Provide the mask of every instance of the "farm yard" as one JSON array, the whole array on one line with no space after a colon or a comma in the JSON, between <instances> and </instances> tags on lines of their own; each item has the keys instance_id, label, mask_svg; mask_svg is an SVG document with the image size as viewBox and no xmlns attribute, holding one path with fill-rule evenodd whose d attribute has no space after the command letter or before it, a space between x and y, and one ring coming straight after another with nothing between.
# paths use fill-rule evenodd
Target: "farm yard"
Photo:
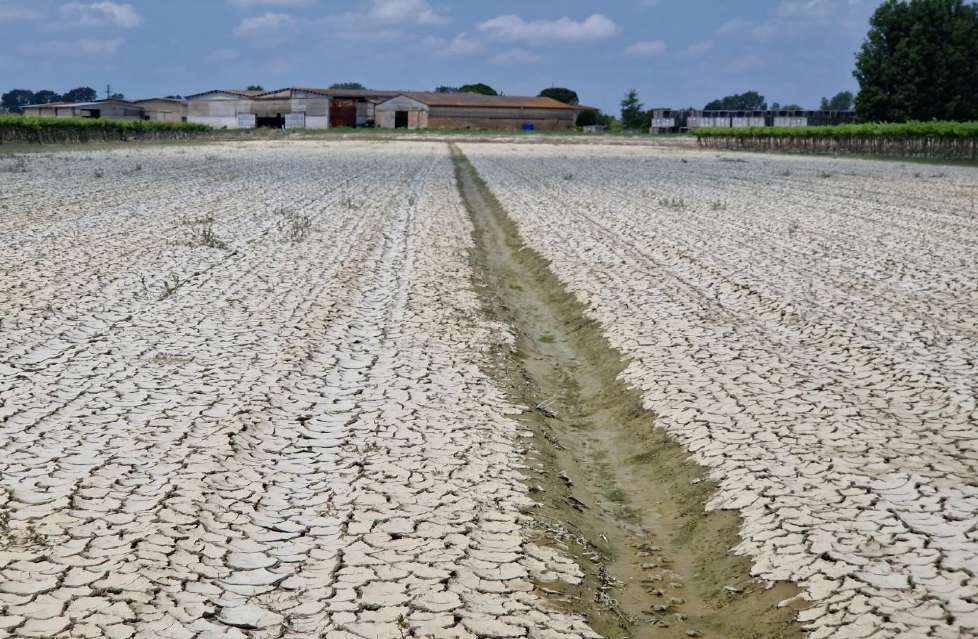
<instances>
[{"instance_id":1,"label":"farm yard","mask_svg":"<svg viewBox=\"0 0 978 639\"><path fill-rule=\"evenodd\" d=\"M978 637L978 430L978 171L973 167L762 155L634 145L471 143L460 137L455 144L431 141L244 142L0 156L0 637L325 637L347 639L426 637Z\"/></svg>"}]
</instances>

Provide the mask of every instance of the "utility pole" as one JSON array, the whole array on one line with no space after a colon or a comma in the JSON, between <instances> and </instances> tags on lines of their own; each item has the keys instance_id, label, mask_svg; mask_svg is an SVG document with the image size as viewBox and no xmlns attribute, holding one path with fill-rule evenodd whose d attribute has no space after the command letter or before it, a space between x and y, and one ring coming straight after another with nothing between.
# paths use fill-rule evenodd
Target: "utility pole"
<instances>
[{"instance_id":1,"label":"utility pole","mask_svg":"<svg viewBox=\"0 0 978 639\"><path fill-rule=\"evenodd\" d=\"M107 83L106 88L106 94L105 98L108 100L111 96L111 85Z\"/></svg>"}]
</instances>

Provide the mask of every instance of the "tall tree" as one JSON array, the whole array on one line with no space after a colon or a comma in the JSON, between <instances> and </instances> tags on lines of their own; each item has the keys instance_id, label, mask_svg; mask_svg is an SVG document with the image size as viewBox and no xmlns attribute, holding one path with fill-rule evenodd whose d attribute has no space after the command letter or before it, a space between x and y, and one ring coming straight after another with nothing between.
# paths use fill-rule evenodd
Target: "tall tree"
<instances>
[{"instance_id":1,"label":"tall tree","mask_svg":"<svg viewBox=\"0 0 978 639\"><path fill-rule=\"evenodd\" d=\"M820 107L821 110L842 111L848 111L852 109L854 101L854 95L849 91L842 91L837 94L831 99L823 97L821 100Z\"/></svg>"},{"instance_id":2,"label":"tall tree","mask_svg":"<svg viewBox=\"0 0 978 639\"><path fill-rule=\"evenodd\" d=\"M978 19L978 6L961 0L885 0L876 10L870 22L871 27L858 55L854 74L861 87L855 102L857 114L864 121L895 121L945 119L952 120L978 120Z\"/></svg>"},{"instance_id":3,"label":"tall tree","mask_svg":"<svg viewBox=\"0 0 978 639\"><path fill-rule=\"evenodd\" d=\"M495 89L488 85L483 83L477 83L473 84L467 84L458 88L458 92L469 93L475 93L483 95L495 96L500 94Z\"/></svg>"},{"instance_id":4,"label":"tall tree","mask_svg":"<svg viewBox=\"0 0 978 639\"><path fill-rule=\"evenodd\" d=\"M342 82L340 83L335 83L330 86L331 89L354 90L366 90L366 87L360 83L356 82Z\"/></svg>"},{"instance_id":5,"label":"tall tree","mask_svg":"<svg viewBox=\"0 0 978 639\"><path fill-rule=\"evenodd\" d=\"M65 102L92 102L97 100L97 93L92 87L80 87L71 90L64 94L62 97Z\"/></svg>"},{"instance_id":6,"label":"tall tree","mask_svg":"<svg viewBox=\"0 0 978 639\"><path fill-rule=\"evenodd\" d=\"M538 97L547 97L569 105L575 105L579 104L579 98L577 93L570 89L559 87L550 87L540 92Z\"/></svg>"},{"instance_id":7,"label":"tall tree","mask_svg":"<svg viewBox=\"0 0 978 639\"><path fill-rule=\"evenodd\" d=\"M21 113L24 106L32 105L35 96L34 92L30 90L14 89L0 96L0 102L5 111L12 113Z\"/></svg>"},{"instance_id":8,"label":"tall tree","mask_svg":"<svg viewBox=\"0 0 978 639\"><path fill-rule=\"evenodd\" d=\"M703 110L741 110L745 111L766 110L767 106L764 96L755 91L748 91L741 94L734 94L708 103Z\"/></svg>"},{"instance_id":9,"label":"tall tree","mask_svg":"<svg viewBox=\"0 0 978 639\"><path fill-rule=\"evenodd\" d=\"M46 90L42 90L35 93L33 99L32 104L48 104L54 102L58 102L62 100L62 96L54 91Z\"/></svg>"},{"instance_id":10,"label":"tall tree","mask_svg":"<svg viewBox=\"0 0 978 639\"><path fill-rule=\"evenodd\" d=\"M638 96L637 90L633 89L629 89L620 104L621 108L621 119L623 127L627 129L641 129L646 127L650 122L646 124L646 115L643 110L643 105Z\"/></svg>"}]
</instances>

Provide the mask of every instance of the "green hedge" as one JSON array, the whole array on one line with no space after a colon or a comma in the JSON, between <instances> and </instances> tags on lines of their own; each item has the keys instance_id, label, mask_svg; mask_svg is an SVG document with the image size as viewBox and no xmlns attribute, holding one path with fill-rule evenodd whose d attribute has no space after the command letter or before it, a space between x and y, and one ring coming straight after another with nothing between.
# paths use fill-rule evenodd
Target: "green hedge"
<instances>
[{"instance_id":1,"label":"green hedge","mask_svg":"<svg viewBox=\"0 0 978 639\"><path fill-rule=\"evenodd\" d=\"M801 127L757 127L736 129L720 128L695 129L692 133L701 138L806 138L810 139L829 138L862 139L906 139L937 138L951 140L978 140L978 122L945 122L935 121L929 122L847 124L846 125Z\"/></svg>"},{"instance_id":2,"label":"green hedge","mask_svg":"<svg viewBox=\"0 0 978 639\"><path fill-rule=\"evenodd\" d=\"M107 131L126 133L201 132L211 130L208 126L200 124L137 120L124 120L84 118L38 117L15 115L0 115L0 129L10 129L26 131L67 130Z\"/></svg>"}]
</instances>

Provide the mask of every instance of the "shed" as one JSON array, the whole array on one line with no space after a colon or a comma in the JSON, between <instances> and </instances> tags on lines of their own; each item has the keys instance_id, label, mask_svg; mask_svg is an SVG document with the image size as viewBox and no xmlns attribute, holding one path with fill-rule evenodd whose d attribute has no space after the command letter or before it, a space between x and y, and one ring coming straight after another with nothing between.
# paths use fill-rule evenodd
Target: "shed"
<instances>
[{"instance_id":1,"label":"shed","mask_svg":"<svg viewBox=\"0 0 978 639\"><path fill-rule=\"evenodd\" d=\"M147 120L171 122L186 122L188 109L187 104L184 100L176 98L148 98L150 99L137 100L133 103L143 110L143 119Z\"/></svg>"},{"instance_id":2,"label":"shed","mask_svg":"<svg viewBox=\"0 0 978 639\"><path fill-rule=\"evenodd\" d=\"M374 126L376 117L375 112L375 106L398 95L399 91L349 89L303 88L292 89L328 98L328 127L333 128L342 127L347 128Z\"/></svg>"},{"instance_id":3,"label":"shed","mask_svg":"<svg viewBox=\"0 0 978 639\"><path fill-rule=\"evenodd\" d=\"M99 118L125 120L139 120L143 118L143 109L137 104L123 100L110 99L92 102L82 102L70 103L60 102L36 105L30 105L23 108L24 115L40 117L70 117Z\"/></svg>"},{"instance_id":4,"label":"shed","mask_svg":"<svg viewBox=\"0 0 978 639\"><path fill-rule=\"evenodd\" d=\"M593 108L581 105L569 105L547 97L489 96L472 93L451 93L405 92L377 106L377 125L384 128L478 129L489 130L518 130L530 128L538 130L566 130L575 128L577 113Z\"/></svg>"},{"instance_id":5,"label":"shed","mask_svg":"<svg viewBox=\"0 0 978 639\"><path fill-rule=\"evenodd\" d=\"M192 95L186 97L188 107L187 116L189 122L203 124L216 128L253 128L255 124L254 110L253 106L255 98L267 92L261 91L250 91L230 89L218 89Z\"/></svg>"},{"instance_id":6,"label":"shed","mask_svg":"<svg viewBox=\"0 0 978 639\"><path fill-rule=\"evenodd\" d=\"M215 90L188 96L189 111L188 120L221 128L251 128L264 126L278 128L317 128L371 126L374 120L374 105L397 95L397 91L380 91L329 89L301 87L292 87L273 91Z\"/></svg>"}]
</instances>

